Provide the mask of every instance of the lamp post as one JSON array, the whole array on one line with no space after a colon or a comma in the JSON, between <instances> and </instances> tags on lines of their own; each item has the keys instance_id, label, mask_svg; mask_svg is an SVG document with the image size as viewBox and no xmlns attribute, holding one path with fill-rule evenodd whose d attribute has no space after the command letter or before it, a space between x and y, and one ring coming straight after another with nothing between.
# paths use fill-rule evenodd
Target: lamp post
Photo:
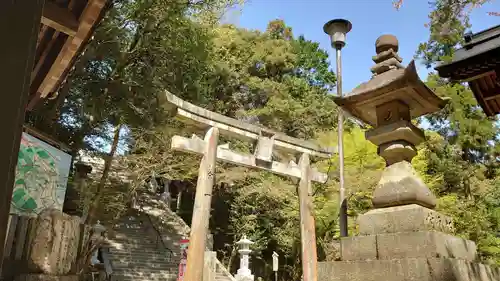
<instances>
[{"instance_id":1,"label":"lamp post","mask_svg":"<svg viewBox=\"0 0 500 281\"><path fill-rule=\"evenodd\" d=\"M336 65L337 87L337 94L341 99L342 95L342 76L341 53L341 49L346 45L346 34L352 29L352 25L348 20L342 19L335 19L326 23L323 29L326 34L330 35L331 43L332 47L336 49ZM339 196L340 204L340 221L339 219L340 233L341 237L345 237L348 236L347 220L347 203L345 199L344 172L343 126L344 118L342 110L339 107L338 118L338 142L339 164L339 178L340 192Z\"/></svg>"}]
</instances>

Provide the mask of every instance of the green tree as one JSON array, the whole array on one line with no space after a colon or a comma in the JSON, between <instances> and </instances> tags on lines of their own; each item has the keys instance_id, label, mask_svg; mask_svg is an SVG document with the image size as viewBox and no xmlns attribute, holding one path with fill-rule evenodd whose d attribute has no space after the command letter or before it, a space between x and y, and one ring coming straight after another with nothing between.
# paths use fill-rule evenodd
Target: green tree
<instances>
[{"instance_id":1,"label":"green tree","mask_svg":"<svg viewBox=\"0 0 500 281\"><path fill-rule=\"evenodd\" d=\"M428 41L420 44L416 55L429 69L436 61L448 61L452 58L455 48L464 42L463 37L466 30L470 28L469 17L472 10L492 1L493 0L434 0L428 2L432 10L429 15L429 21L426 25L430 31ZM400 9L403 4L404 0L394 0L393 3L396 9ZM499 16L498 11L492 11L488 13L493 16Z\"/></svg>"}]
</instances>

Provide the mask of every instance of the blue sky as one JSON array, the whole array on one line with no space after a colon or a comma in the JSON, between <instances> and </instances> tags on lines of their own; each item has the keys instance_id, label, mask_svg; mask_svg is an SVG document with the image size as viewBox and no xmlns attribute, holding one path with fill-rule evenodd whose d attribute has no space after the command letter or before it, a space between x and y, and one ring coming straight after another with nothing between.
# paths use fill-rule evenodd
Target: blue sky
<instances>
[{"instance_id":1,"label":"blue sky","mask_svg":"<svg viewBox=\"0 0 500 281\"><path fill-rule=\"evenodd\" d=\"M324 23L335 18L345 18L352 22L353 28L347 37L347 43L342 52L344 93L348 92L359 84L370 79L371 75L369 70L373 63L370 58L375 54L374 43L378 36L389 33L394 35L399 39L400 47L399 54L404 59L403 64L408 64L414 55L419 43L426 41L429 33L424 25L427 21L430 9L427 0L406 0L400 10L396 11L392 5L392 0L248 0L240 12L235 11L227 13L226 20L244 28L264 30L271 19L283 19L287 25L291 26L295 35L303 34L307 39L319 42L322 48L329 51L333 69L335 65L334 53L330 46L329 38L322 30ZM500 0L496 0L478 9L474 10L471 16L472 31L476 32L500 23L500 18L487 15L487 11L500 11ZM419 66L419 74L424 80L429 70L423 66Z\"/></svg>"}]
</instances>

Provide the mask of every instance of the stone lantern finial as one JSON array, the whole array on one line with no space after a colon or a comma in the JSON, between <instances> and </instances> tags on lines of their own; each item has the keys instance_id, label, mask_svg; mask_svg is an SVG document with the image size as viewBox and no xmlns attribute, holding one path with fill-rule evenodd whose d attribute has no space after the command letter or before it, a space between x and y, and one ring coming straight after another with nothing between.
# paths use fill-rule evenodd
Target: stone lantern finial
<instances>
[{"instance_id":1,"label":"stone lantern finial","mask_svg":"<svg viewBox=\"0 0 500 281\"><path fill-rule=\"evenodd\" d=\"M401 64L402 58L398 55L399 45L398 41L396 37L392 35L382 35L377 39L375 44L376 50L376 55L371 59L377 64L371 68L371 72L375 75L377 75L393 69L402 69L405 67Z\"/></svg>"}]
</instances>

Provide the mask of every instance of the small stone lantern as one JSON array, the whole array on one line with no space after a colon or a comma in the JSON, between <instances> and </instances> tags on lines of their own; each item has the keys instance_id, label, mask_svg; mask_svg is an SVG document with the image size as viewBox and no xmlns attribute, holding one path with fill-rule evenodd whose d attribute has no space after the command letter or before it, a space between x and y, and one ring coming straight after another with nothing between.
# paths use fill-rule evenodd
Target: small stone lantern
<instances>
[{"instance_id":1,"label":"small stone lantern","mask_svg":"<svg viewBox=\"0 0 500 281\"><path fill-rule=\"evenodd\" d=\"M237 280L252 281L254 280L254 275L252 275L251 271L249 268L249 255L252 251L249 246L255 243L246 238L245 234L236 244L240 246L240 250L238 251L240 254L240 267L237 271L237 275L235 276Z\"/></svg>"},{"instance_id":2,"label":"small stone lantern","mask_svg":"<svg viewBox=\"0 0 500 281\"><path fill-rule=\"evenodd\" d=\"M398 39L391 35L383 35L376 40L376 55L372 59L376 63L371 69L373 76L369 81L362 84L345 96L334 98L337 104L357 118L372 126L374 128L366 132L366 138L373 143L378 146L378 154L385 159L387 166L373 195L372 201L375 208L389 207L402 205L417 204L429 208L434 208L437 200L424 183L415 174L410 162L417 153L415 146L424 141L424 132L411 123L412 119L440 110L446 104L445 100L441 99L420 80L413 60L406 68L401 65L402 60L398 53Z\"/></svg>"}]
</instances>

